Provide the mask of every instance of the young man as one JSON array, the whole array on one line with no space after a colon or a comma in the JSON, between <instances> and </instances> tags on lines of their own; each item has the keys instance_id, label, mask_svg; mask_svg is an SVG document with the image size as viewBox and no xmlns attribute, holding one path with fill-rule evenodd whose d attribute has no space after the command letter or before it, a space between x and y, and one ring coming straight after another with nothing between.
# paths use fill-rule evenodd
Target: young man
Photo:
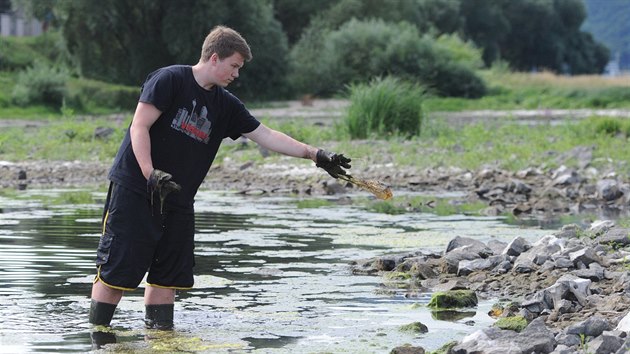
<instances>
[{"instance_id":1,"label":"young man","mask_svg":"<svg viewBox=\"0 0 630 354\"><path fill-rule=\"evenodd\" d=\"M204 42L199 62L195 66L176 65L162 68L150 74L144 84L130 128L121 145L109 175L111 181L103 219L103 231L97 251L97 271L92 290L89 322L99 325L109 325L116 307L125 291L136 289L148 270L144 299L146 308L145 322L148 328L169 329L173 328L173 310L176 290L190 289L193 285L194 214L193 210L194 196L207 173L223 139L227 137L236 139L242 135L270 150L294 157L310 159L335 178L346 173L344 168L350 168L349 159L340 154L329 153L295 140L258 122L237 98L224 89L239 76L239 71L252 56L248 44L236 31L219 25L209 33Z\"/></svg>"}]
</instances>

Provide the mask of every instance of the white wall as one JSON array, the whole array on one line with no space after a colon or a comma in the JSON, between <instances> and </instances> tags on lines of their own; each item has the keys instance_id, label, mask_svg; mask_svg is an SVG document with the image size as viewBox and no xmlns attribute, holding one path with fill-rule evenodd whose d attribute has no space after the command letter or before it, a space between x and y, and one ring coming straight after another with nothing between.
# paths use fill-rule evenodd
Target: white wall
<instances>
[{"instance_id":1,"label":"white wall","mask_svg":"<svg viewBox=\"0 0 630 354\"><path fill-rule=\"evenodd\" d=\"M26 19L17 14L12 14L4 13L0 15L0 36L36 36L42 34L42 23L35 19Z\"/></svg>"}]
</instances>

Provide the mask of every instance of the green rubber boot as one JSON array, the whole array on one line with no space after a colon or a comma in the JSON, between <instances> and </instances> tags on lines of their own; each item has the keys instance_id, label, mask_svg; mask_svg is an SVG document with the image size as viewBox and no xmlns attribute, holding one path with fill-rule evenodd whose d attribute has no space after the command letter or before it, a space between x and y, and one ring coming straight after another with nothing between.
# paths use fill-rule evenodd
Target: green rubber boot
<instances>
[{"instance_id":1,"label":"green rubber boot","mask_svg":"<svg viewBox=\"0 0 630 354\"><path fill-rule=\"evenodd\" d=\"M111 304L99 302L92 299L90 308L89 317L89 322L93 324L98 325L109 326L115 310L117 306L116 304Z\"/></svg>"},{"instance_id":2,"label":"green rubber boot","mask_svg":"<svg viewBox=\"0 0 630 354\"><path fill-rule=\"evenodd\" d=\"M146 328L150 329L167 330L172 330L174 326L173 322L174 312L174 304L159 304L157 305L145 305L146 313L145 318L145 322Z\"/></svg>"}]
</instances>

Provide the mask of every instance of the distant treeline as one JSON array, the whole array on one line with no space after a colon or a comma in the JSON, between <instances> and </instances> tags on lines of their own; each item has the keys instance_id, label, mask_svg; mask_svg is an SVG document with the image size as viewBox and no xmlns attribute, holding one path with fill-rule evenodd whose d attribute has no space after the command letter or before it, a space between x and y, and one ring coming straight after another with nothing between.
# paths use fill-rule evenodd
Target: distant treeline
<instances>
[{"instance_id":1,"label":"distant treeline","mask_svg":"<svg viewBox=\"0 0 630 354\"><path fill-rule=\"evenodd\" d=\"M223 24L234 28L243 34L252 47L254 60L246 65L245 73L230 89L245 99L256 100L288 98L304 94L333 95L351 84L366 82L372 78L392 75L419 83L444 96L479 97L485 93L485 85L475 73L475 69L501 62L518 71L545 70L568 74L601 73L609 59L609 50L581 29L586 17L586 9L582 0L222 0L83 1L62 0L13 0L13 6L20 6L62 35L51 50L64 51L54 55L57 64L64 63L76 76L128 85L140 85L148 73L161 66L177 63L192 64L197 62L204 37L213 26Z\"/></svg>"}]
</instances>

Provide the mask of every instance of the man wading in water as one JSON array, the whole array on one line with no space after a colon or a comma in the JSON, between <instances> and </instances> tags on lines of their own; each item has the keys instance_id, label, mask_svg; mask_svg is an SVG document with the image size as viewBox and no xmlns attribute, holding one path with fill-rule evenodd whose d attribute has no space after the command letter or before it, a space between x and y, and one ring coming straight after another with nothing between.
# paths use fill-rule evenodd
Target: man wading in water
<instances>
[{"instance_id":1,"label":"man wading in water","mask_svg":"<svg viewBox=\"0 0 630 354\"><path fill-rule=\"evenodd\" d=\"M125 291L135 290L148 271L144 299L146 310L145 321L147 328L173 329L173 313L176 290L190 289L193 285L194 214L193 207L195 194L206 175L224 138L238 139L241 135L270 150L290 156L312 160L335 178L346 173L350 160L342 155L324 151L298 141L280 132L268 128L252 116L239 99L224 88L237 78L244 63L252 58L249 46L240 34L230 28L218 26L209 33L203 44L200 60L196 65L174 65L155 70L145 81L131 125L115 158L109 177L111 181L104 212L102 232L97 252L97 272L92 289L89 323L109 326L115 310Z\"/></svg>"}]
</instances>

